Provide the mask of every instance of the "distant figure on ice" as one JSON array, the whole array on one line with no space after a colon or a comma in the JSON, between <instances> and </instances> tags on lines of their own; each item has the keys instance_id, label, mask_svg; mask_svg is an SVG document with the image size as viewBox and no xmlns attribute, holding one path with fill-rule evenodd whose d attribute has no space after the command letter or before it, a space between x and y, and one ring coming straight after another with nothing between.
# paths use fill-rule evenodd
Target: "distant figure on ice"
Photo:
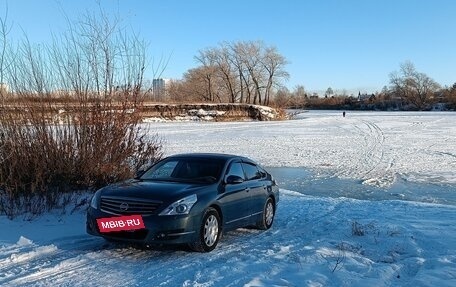
<instances>
[{"instance_id":1,"label":"distant figure on ice","mask_svg":"<svg viewBox=\"0 0 456 287\"><path fill-rule=\"evenodd\" d=\"M346 113L347 112L343 111L343 117L345 117Z\"/></svg>"}]
</instances>

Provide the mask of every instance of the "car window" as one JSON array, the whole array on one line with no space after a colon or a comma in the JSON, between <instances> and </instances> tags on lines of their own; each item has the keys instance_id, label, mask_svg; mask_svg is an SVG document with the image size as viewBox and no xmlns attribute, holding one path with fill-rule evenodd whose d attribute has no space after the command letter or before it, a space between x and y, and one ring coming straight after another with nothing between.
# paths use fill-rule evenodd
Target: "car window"
<instances>
[{"instance_id":1,"label":"car window","mask_svg":"<svg viewBox=\"0 0 456 287\"><path fill-rule=\"evenodd\" d=\"M140 178L144 180L158 180L175 181L196 182L194 181L209 183L217 181L220 177L224 165L223 161L200 159L187 159L174 159L159 163L150 169L142 176Z\"/></svg>"},{"instance_id":2,"label":"car window","mask_svg":"<svg viewBox=\"0 0 456 287\"><path fill-rule=\"evenodd\" d=\"M248 163L242 163L242 166L246 175L247 179L247 180L260 179L262 176L256 165L255 165Z\"/></svg>"},{"instance_id":3,"label":"car window","mask_svg":"<svg viewBox=\"0 0 456 287\"><path fill-rule=\"evenodd\" d=\"M166 178L170 178L178 163L177 159L172 161L169 161L157 164L157 165L150 169L140 178L144 179L155 179Z\"/></svg>"},{"instance_id":4,"label":"car window","mask_svg":"<svg viewBox=\"0 0 456 287\"><path fill-rule=\"evenodd\" d=\"M267 173L262 167L258 166L257 167L261 175L261 178L265 178L267 177Z\"/></svg>"},{"instance_id":5,"label":"car window","mask_svg":"<svg viewBox=\"0 0 456 287\"><path fill-rule=\"evenodd\" d=\"M185 160L181 161L172 175L173 177L178 178L186 178L193 179L191 178L212 177L215 179L219 178L222 167L221 163L215 161L199 160Z\"/></svg>"},{"instance_id":6,"label":"car window","mask_svg":"<svg viewBox=\"0 0 456 287\"><path fill-rule=\"evenodd\" d=\"M241 177L242 179L246 179L245 178L244 172L242 168L241 163L235 162L230 165L229 170L227 174L227 176L228 176L232 175Z\"/></svg>"}]
</instances>

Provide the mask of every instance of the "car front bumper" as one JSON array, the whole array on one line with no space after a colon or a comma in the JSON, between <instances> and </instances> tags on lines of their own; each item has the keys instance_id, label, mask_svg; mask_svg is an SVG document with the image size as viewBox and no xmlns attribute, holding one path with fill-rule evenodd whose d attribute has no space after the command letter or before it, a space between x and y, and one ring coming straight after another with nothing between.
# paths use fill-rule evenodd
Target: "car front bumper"
<instances>
[{"instance_id":1,"label":"car front bumper","mask_svg":"<svg viewBox=\"0 0 456 287\"><path fill-rule=\"evenodd\" d=\"M201 219L200 216L190 215L186 215L160 216L156 215L142 216L145 228L136 230L126 231L122 231L100 232L97 222L98 218L111 218L116 216L90 207L87 213L86 230L89 234L102 237L109 240L120 241L146 245L174 244L190 243L196 241L198 238Z\"/></svg>"}]
</instances>

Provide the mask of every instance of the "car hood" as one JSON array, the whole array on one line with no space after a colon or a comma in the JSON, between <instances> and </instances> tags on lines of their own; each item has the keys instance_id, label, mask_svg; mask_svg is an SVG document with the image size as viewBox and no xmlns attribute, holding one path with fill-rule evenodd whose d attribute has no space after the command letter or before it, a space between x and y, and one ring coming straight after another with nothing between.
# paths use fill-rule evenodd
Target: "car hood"
<instances>
[{"instance_id":1,"label":"car hood","mask_svg":"<svg viewBox=\"0 0 456 287\"><path fill-rule=\"evenodd\" d=\"M129 180L105 187L101 192L100 196L116 196L137 198L141 198L160 201L164 202L177 200L183 197L196 193L202 189L204 189L210 185L205 184L185 183L176 182L154 181L133 180Z\"/></svg>"}]
</instances>

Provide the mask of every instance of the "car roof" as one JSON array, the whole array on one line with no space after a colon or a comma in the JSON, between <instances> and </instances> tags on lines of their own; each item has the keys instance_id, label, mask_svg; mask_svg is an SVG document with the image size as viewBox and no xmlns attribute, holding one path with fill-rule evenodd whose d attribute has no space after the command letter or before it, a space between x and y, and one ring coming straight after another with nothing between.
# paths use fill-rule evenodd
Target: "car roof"
<instances>
[{"instance_id":1,"label":"car roof","mask_svg":"<svg viewBox=\"0 0 456 287\"><path fill-rule=\"evenodd\" d=\"M235 159L239 159L251 161L251 160L245 157L231 154L219 153L185 153L181 154L178 154L172 155L166 158L196 158L215 159L226 160Z\"/></svg>"}]
</instances>

